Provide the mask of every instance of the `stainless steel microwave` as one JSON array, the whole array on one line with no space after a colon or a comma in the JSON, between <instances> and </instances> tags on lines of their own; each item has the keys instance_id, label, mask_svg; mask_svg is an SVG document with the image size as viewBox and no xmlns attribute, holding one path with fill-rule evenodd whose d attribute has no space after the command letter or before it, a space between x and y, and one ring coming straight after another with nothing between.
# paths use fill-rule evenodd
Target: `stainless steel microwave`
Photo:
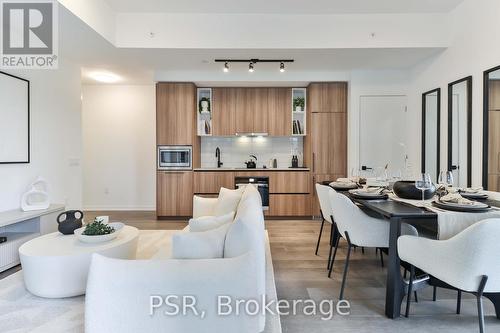
<instances>
[{"instance_id":1,"label":"stainless steel microwave","mask_svg":"<svg viewBox=\"0 0 500 333\"><path fill-rule=\"evenodd\" d=\"M192 146L158 146L158 170L192 170Z\"/></svg>"}]
</instances>

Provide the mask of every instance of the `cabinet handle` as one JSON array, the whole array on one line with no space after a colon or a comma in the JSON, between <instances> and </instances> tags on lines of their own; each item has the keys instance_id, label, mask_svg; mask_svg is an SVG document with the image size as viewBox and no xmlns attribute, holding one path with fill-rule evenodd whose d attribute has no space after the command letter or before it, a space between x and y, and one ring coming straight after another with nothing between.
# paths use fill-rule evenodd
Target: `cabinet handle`
<instances>
[{"instance_id":1,"label":"cabinet handle","mask_svg":"<svg viewBox=\"0 0 500 333\"><path fill-rule=\"evenodd\" d=\"M312 169L314 173L315 171L315 153L313 153L312 156Z\"/></svg>"}]
</instances>

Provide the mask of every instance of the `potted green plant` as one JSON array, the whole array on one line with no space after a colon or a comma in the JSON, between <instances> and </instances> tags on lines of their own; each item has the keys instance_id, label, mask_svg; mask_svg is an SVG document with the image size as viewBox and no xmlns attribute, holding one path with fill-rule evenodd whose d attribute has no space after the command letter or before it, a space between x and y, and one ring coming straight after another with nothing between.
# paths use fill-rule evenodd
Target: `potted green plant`
<instances>
[{"instance_id":1,"label":"potted green plant","mask_svg":"<svg viewBox=\"0 0 500 333\"><path fill-rule=\"evenodd\" d=\"M304 110L305 102L305 98L303 97L295 97L293 100L293 105L294 109L296 112L300 112Z\"/></svg>"},{"instance_id":2,"label":"potted green plant","mask_svg":"<svg viewBox=\"0 0 500 333\"><path fill-rule=\"evenodd\" d=\"M199 102L199 112L202 113L209 113L211 109L210 106L210 99L207 97L202 97Z\"/></svg>"}]
</instances>

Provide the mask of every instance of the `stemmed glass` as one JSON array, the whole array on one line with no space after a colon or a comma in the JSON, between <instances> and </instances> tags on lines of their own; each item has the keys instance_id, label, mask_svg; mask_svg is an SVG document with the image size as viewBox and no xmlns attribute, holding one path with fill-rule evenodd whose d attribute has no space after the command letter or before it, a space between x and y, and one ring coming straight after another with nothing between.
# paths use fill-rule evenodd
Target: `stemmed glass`
<instances>
[{"instance_id":1,"label":"stemmed glass","mask_svg":"<svg viewBox=\"0 0 500 333\"><path fill-rule=\"evenodd\" d=\"M425 190L431 189L432 187L432 183L430 175L427 173L422 173L417 179L415 182L415 187L420 190L422 191L422 201L426 200L425 199Z\"/></svg>"},{"instance_id":2,"label":"stemmed glass","mask_svg":"<svg viewBox=\"0 0 500 333\"><path fill-rule=\"evenodd\" d=\"M453 175L451 171L441 171L439 175L438 182L441 185L447 188L448 187L452 187L453 185Z\"/></svg>"}]
</instances>

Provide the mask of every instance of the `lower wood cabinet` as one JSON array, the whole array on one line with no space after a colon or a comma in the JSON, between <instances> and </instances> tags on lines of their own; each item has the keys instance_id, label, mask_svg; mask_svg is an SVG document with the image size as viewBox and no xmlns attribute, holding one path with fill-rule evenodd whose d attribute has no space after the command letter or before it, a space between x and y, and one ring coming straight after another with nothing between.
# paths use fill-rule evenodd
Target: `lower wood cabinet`
<instances>
[{"instance_id":1,"label":"lower wood cabinet","mask_svg":"<svg viewBox=\"0 0 500 333\"><path fill-rule=\"evenodd\" d=\"M493 191L497 192L500 191L500 174L489 174L488 177L488 191Z\"/></svg>"},{"instance_id":2,"label":"lower wood cabinet","mask_svg":"<svg viewBox=\"0 0 500 333\"><path fill-rule=\"evenodd\" d=\"M281 217L292 216L311 216L310 205L310 196L307 194L270 194L269 201L269 210L267 213L268 216L277 216Z\"/></svg>"},{"instance_id":3,"label":"lower wood cabinet","mask_svg":"<svg viewBox=\"0 0 500 333\"><path fill-rule=\"evenodd\" d=\"M292 193L296 194L301 193L310 193L309 178L309 172L293 171L285 171L283 172L271 172L269 176L270 177L269 181L270 193L277 193L279 194Z\"/></svg>"},{"instance_id":4,"label":"lower wood cabinet","mask_svg":"<svg viewBox=\"0 0 500 333\"><path fill-rule=\"evenodd\" d=\"M187 216L192 216L193 187L193 172L159 172L157 174L157 216L162 217Z\"/></svg>"},{"instance_id":5,"label":"lower wood cabinet","mask_svg":"<svg viewBox=\"0 0 500 333\"><path fill-rule=\"evenodd\" d=\"M204 171L202 172L194 172L194 194L218 194L221 187L229 188L230 189L234 189L234 172L223 172L219 171L209 172Z\"/></svg>"}]
</instances>

